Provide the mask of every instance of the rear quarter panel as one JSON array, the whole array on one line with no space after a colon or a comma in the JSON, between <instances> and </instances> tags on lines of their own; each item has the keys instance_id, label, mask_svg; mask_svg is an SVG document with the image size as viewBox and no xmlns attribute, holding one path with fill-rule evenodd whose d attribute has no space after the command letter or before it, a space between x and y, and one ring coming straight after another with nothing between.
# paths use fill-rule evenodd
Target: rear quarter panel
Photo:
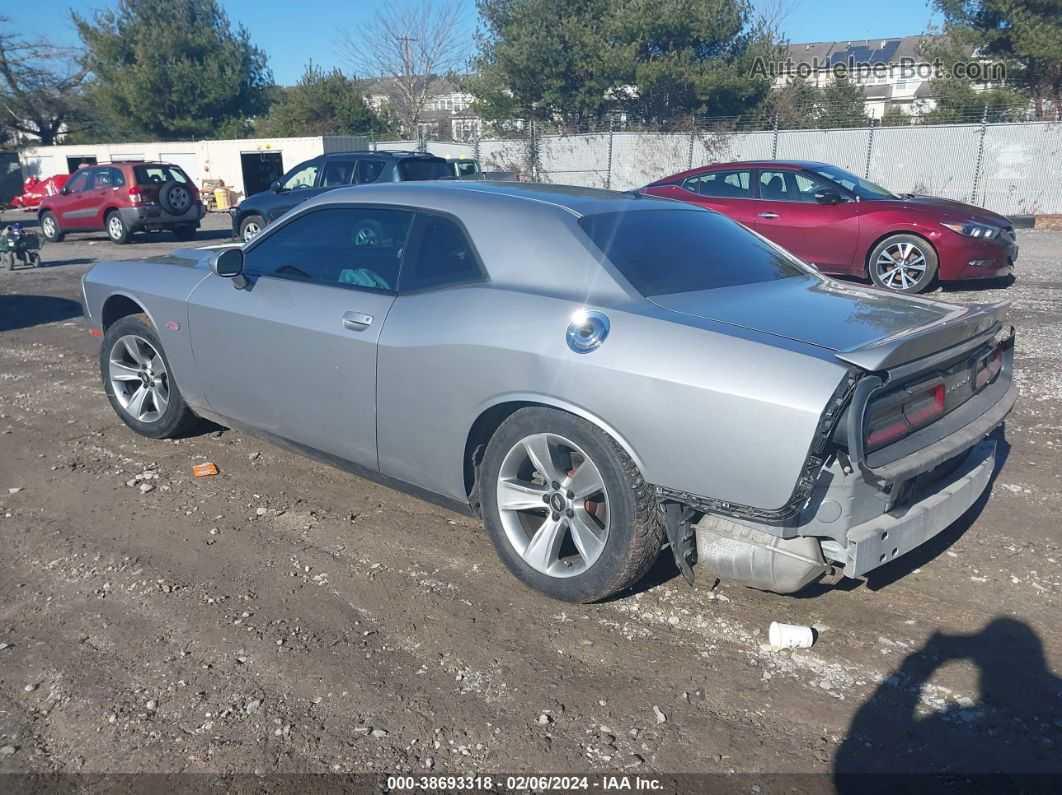
<instances>
[{"instance_id":1,"label":"rear quarter panel","mask_svg":"<svg viewBox=\"0 0 1062 795\"><path fill-rule=\"evenodd\" d=\"M511 401L537 402L568 410L597 424L620 441L650 483L771 510L786 504L794 488L822 411L846 370L829 355L811 355L808 347L741 330L722 333L719 325L644 305L602 308L611 320L611 332L602 347L589 354L576 354L566 345L565 332L572 314L587 304L552 296L479 285L397 298L382 333L378 364L378 433L380 464L383 472L456 499L464 499L463 462L467 435L477 417L490 406Z\"/></svg>"},{"instance_id":2,"label":"rear quarter panel","mask_svg":"<svg viewBox=\"0 0 1062 795\"><path fill-rule=\"evenodd\" d=\"M186 401L193 406L203 405L202 391L197 378L188 334L186 301L192 291L209 273L204 263L192 252L183 257L179 251L169 256L148 259L101 262L83 276L84 313L89 326L103 330L105 319L104 310L108 300L116 296L124 296L142 307L156 329L174 376Z\"/></svg>"}]
</instances>

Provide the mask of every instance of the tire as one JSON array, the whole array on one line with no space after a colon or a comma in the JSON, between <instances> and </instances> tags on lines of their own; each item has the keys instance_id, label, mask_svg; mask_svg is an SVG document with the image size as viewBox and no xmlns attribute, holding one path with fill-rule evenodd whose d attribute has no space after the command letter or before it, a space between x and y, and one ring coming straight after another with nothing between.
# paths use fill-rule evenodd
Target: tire
<instances>
[{"instance_id":1,"label":"tire","mask_svg":"<svg viewBox=\"0 0 1062 795\"><path fill-rule=\"evenodd\" d=\"M28 261L30 266L35 268L40 267L41 263L41 259L38 252L30 252L28 255Z\"/></svg>"},{"instance_id":2,"label":"tire","mask_svg":"<svg viewBox=\"0 0 1062 795\"><path fill-rule=\"evenodd\" d=\"M603 599L639 581L658 558L664 539L663 519L650 488L623 449L601 429L574 415L541 406L520 409L503 422L488 443L481 467L481 500L486 528L503 563L523 583L558 600L585 603ZM559 480L544 479L531 458L526 441L538 452L537 459L543 459L543 443L552 454L552 461L546 465ZM510 483L508 498L500 496L500 483ZM580 488L580 484L601 483L600 490ZM554 543L535 545L534 541L553 537ZM503 512L502 501L511 506Z\"/></svg>"},{"instance_id":3,"label":"tire","mask_svg":"<svg viewBox=\"0 0 1062 795\"><path fill-rule=\"evenodd\" d=\"M65 235L60 226L55 216L51 211L43 213L40 219L40 223L43 236L50 242L61 242Z\"/></svg>"},{"instance_id":4,"label":"tire","mask_svg":"<svg viewBox=\"0 0 1062 795\"><path fill-rule=\"evenodd\" d=\"M108 236L113 243L120 245L127 243L132 233L120 213L116 211L113 211L106 216L105 222L105 226Z\"/></svg>"},{"instance_id":5,"label":"tire","mask_svg":"<svg viewBox=\"0 0 1062 795\"><path fill-rule=\"evenodd\" d=\"M196 236L197 230L196 226L186 225L181 225L173 228L173 233L177 240L184 242L193 240Z\"/></svg>"},{"instance_id":6,"label":"tire","mask_svg":"<svg viewBox=\"0 0 1062 795\"><path fill-rule=\"evenodd\" d=\"M901 292L918 293L926 291L934 284L938 270L938 257L932 246L924 239L915 235L897 234L885 238L873 249L868 260L869 276L877 286Z\"/></svg>"},{"instance_id":7,"label":"tire","mask_svg":"<svg viewBox=\"0 0 1062 795\"><path fill-rule=\"evenodd\" d=\"M100 372L107 397L114 411L125 424L141 435L152 438L171 438L185 434L198 423L199 419L185 402L173 377L170 365L156 333L145 315L132 315L120 319L111 325L104 335L100 353ZM140 376L142 363L148 368L144 376ZM141 397L140 391L148 393Z\"/></svg>"},{"instance_id":8,"label":"tire","mask_svg":"<svg viewBox=\"0 0 1062 795\"><path fill-rule=\"evenodd\" d=\"M239 229L240 233L240 238L243 242L247 242L251 240L265 228L266 222L262 216L256 214L249 215L241 221Z\"/></svg>"},{"instance_id":9,"label":"tire","mask_svg":"<svg viewBox=\"0 0 1062 795\"><path fill-rule=\"evenodd\" d=\"M186 185L175 181L169 181L162 184L159 190L159 203L164 210L172 215L179 216L187 214L193 206L192 193Z\"/></svg>"}]
</instances>

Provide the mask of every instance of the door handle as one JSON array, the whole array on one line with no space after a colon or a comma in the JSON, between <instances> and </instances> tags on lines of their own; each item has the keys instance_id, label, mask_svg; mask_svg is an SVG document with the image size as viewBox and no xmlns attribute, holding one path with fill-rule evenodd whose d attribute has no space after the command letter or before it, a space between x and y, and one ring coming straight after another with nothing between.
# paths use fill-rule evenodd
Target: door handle
<instances>
[{"instance_id":1,"label":"door handle","mask_svg":"<svg viewBox=\"0 0 1062 795\"><path fill-rule=\"evenodd\" d=\"M344 327L350 330L359 331L366 329L372 324L374 317L370 314L359 312L349 311L344 314L342 319Z\"/></svg>"},{"instance_id":2,"label":"door handle","mask_svg":"<svg viewBox=\"0 0 1062 795\"><path fill-rule=\"evenodd\" d=\"M778 218L778 214L773 212L763 212L758 214L760 217L770 219Z\"/></svg>"}]
</instances>

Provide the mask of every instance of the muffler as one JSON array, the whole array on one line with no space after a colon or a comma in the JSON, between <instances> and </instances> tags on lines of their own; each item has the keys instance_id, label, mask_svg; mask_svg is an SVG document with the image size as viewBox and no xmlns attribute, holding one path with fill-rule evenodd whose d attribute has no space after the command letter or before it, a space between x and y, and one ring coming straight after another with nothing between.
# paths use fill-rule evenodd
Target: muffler
<instances>
[{"instance_id":1,"label":"muffler","mask_svg":"<svg viewBox=\"0 0 1062 795\"><path fill-rule=\"evenodd\" d=\"M695 526L698 564L706 566L716 577L758 589L781 593L796 592L828 570L819 542L815 538L803 537L783 539L766 532L749 527L719 516L706 514Z\"/></svg>"}]
</instances>

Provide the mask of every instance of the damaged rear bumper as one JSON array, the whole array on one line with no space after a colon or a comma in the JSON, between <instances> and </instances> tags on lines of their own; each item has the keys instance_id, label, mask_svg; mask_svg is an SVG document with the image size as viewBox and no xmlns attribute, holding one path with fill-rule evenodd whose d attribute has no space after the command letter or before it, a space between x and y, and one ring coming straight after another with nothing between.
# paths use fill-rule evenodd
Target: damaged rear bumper
<instances>
[{"instance_id":1,"label":"damaged rear bumper","mask_svg":"<svg viewBox=\"0 0 1062 795\"><path fill-rule=\"evenodd\" d=\"M843 572L848 577L859 577L923 544L950 526L974 504L989 484L995 464L996 444L995 440L984 440L974 446L948 482L934 484L934 490L921 500L891 511L852 528L847 532L847 544Z\"/></svg>"}]
</instances>

